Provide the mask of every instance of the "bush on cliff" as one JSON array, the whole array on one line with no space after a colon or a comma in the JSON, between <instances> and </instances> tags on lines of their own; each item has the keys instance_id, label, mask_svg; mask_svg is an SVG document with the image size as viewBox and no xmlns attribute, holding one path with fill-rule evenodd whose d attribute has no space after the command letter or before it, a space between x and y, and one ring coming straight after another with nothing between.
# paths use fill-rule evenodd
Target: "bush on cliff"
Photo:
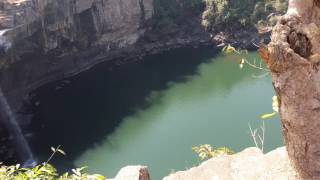
<instances>
[{"instance_id":1,"label":"bush on cliff","mask_svg":"<svg viewBox=\"0 0 320 180\"><path fill-rule=\"evenodd\" d=\"M7 166L0 163L0 180L80 180L84 179L97 180L103 180L107 179L103 176L99 174L95 174L91 175L84 170L88 167L84 167L73 169L72 168L71 173L67 172L61 175L57 172L56 168L50 164L49 163L53 157L57 154L67 155L66 154L59 146L55 148L51 146L52 153L46 162L45 162L34 167L29 168L21 167L20 164L15 165L11 166Z\"/></svg>"},{"instance_id":2,"label":"bush on cliff","mask_svg":"<svg viewBox=\"0 0 320 180\"><path fill-rule=\"evenodd\" d=\"M206 8L202 15L202 23L206 28L210 30L217 26L221 26L225 28L230 27L230 25L240 27L249 27L253 26L259 22L257 21L266 21L269 14L273 13L277 14L278 13L282 13L286 10L287 4L287 0L204 0Z\"/></svg>"},{"instance_id":3,"label":"bush on cliff","mask_svg":"<svg viewBox=\"0 0 320 180\"><path fill-rule=\"evenodd\" d=\"M181 23L185 24L186 20L190 17L196 17L201 14L204 8L204 4L203 4L202 0L179 0L181 1L175 0L154 0L154 20L155 18L154 24L155 22L154 27L165 33L173 29L177 29L179 25Z\"/></svg>"}]
</instances>

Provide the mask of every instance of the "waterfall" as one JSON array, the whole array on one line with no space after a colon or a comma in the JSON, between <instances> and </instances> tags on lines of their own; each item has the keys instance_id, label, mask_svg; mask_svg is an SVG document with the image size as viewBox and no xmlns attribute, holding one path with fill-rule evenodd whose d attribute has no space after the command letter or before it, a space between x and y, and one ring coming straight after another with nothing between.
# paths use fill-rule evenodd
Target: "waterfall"
<instances>
[{"instance_id":1,"label":"waterfall","mask_svg":"<svg viewBox=\"0 0 320 180\"><path fill-rule=\"evenodd\" d=\"M3 29L5 30L0 30L0 49L3 49L5 52L9 50L7 49L10 49L12 45L12 44L5 35L6 35L6 33L11 29Z\"/></svg>"},{"instance_id":2,"label":"waterfall","mask_svg":"<svg viewBox=\"0 0 320 180\"><path fill-rule=\"evenodd\" d=\"M14 140L19 157L22 162L24 167L30 167L35 165L36 161L34 160L32 152L26 140L18 123L17 122L16 117L9 105L6 98L3 93L3 92L0 86L0 117L2 121L6 127L14 138Z\"/></svg>"}]
</instances>

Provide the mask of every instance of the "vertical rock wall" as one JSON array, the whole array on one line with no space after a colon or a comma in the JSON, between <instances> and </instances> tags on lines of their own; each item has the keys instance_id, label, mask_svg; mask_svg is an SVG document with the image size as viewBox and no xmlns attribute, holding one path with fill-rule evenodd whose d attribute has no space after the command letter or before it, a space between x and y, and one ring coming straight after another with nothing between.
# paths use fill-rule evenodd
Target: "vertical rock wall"
<instances>
[{"instance_id":1,"label":"vertical rock wall","mask_svg":"<svg viewBox=\"0 0 320 180\"><path fill-rule=\"evenodd\" d=\"M101 61L106 55L112 58L114 54L121 54L121 50L126 49L136 43L144 34L149 27L148 23L151 19L153 15L153 0L3 0L0 4L0 85L3 89L5 94L9 96L9 100L14 107L21 99L21 94L48 81L65 77L88 68Z\"/></svg>"}]
</instances>

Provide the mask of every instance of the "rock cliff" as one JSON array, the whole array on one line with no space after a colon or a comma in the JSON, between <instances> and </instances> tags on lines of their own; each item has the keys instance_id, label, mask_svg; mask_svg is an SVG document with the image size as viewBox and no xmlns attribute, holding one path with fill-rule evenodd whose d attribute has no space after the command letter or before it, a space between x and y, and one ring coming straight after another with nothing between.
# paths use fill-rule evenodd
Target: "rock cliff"
<instances>
[{"instance_id":1,"label":"rock cliff","mask_svg":"<svg viewBox=\"0 0 320 180\"><path fill-rule=\"evenodd\" d=\"M285 147L282 147L270 152L266 154L263 154L260 149L254 148L248 148L241 152L233 155L228 155L210 159L204 162L198 166L185 171L177 172L166 177L162 180L290 180L296 180L296 173L293 169L288 158L288 155Z\"/></svg>"},{"instance_id":2,"label":"rock cliff","mask_svg":"<svg viewBox=\"0 0 320 180\"><path fill-rule=\"evenodd\" d=\"M124 54L135 46L139 38L143 36L150 26L150 22L153 15L153 0L0 0L0 85L14 112L19 116L20 124L26 124L28 120L23 109L21 109L23 102L27 102L29 91L47 82L63 78L82 71L104 60L112 59L116 57L125 56L131 53ZM0 149L1 162L12 156L12 150L7 146L11 140L0 123L0 143L4 144Z\"/></svg>"},{"instance_id":3,"label":"rock cliff","mask_svg":"<svg viewBox=\"0 0 320 180\"><path fill-rule=\"evenodd\" d=\"M115 53L135 44L140 37L147 31L149 22L153 15L153 0L46 0L5 0L0 3L0 83L14 108L20 100L23 94L23 90L27 91L45 82L64 77L76 73L97 63L108 54L111 59L115 54L119 55L121 53Z\"/></svg>"}]
</instances>

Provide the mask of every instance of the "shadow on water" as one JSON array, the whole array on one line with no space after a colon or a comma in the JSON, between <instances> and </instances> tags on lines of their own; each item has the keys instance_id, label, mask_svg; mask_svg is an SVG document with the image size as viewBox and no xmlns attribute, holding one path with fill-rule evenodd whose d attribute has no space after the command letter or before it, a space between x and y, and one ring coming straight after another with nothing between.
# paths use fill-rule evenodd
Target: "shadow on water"
<instances>
[{"instance_id":1,"label":"shadow on water","mask_svg":"<svg viewBox=\"0 0 320 180\"><path fill-rule=\"evenodd\" d=\"M257 79L250 76L258 72L247 67L241 71L236 61L239 57L221 55L218 51L211 48L190 49L184 48L144 58L141 62L124 65L120 67L111 66L106 63L97 66L91 70L80 74L75 77L46 85L33 92L34 128L36 133L32 141L32 148L39 159L44 160L50 153L50 146L62 145L68 156L56 158L54 164L63 170L70 169L74 164L78 166L88 165L90 172L103 174L113 178L122 166L139 164L148 165L153 179L159 179L168 174L171 169L182 170L186 167L193 167L198 161L190 148L195 145L208 143L217 147L222 146L227 146L236 151L253 145L248 131L248 122L256 127L260 115L271 109L271 98L274 93L271 84L271 78ZM267 123L266 145L265 149L268 151L281 145L281 138L279 121L274 120ZM257 53L248 53L250 59L258 58Z\"/></svg>"},{"instance_id":2,"label":"shadow on water","mask_svg":"<svg viewBox=\"0 0 320 180\"><path fill-rule=\"evenodd\" d=\"M96 67L88 71L71 78L49 84L39 88L35 91L31 93L33 97L33 109L34 119L35 135L32 141L32 147L40 160L44 160L50 153L50 146L62 145L63 149L68 153L68 156L55 158L55 162L63 169L73 167L72 161L90 147L100 142L109 134L111 134L124 118L134 113L136 109L142 109L147 108L150 102L145 98L153 91L160 91L168 88L168 82L184 82L188 76L196 74L197 66L217 54L217 50L211 48L205 48L195 49L187 48L179 49L157 55L148 56L144 58L142 62L127 64L120 67L114 66L110 66L108 63L100 64Z\"/></svg>"},{"instance_id":3,"label":"shadow on water","mask_svg":"<svg viewBox=\"0 0 320 180\"><path fill-rule=\"evenodd\" d=\"M170 81L164 90L153 91L145 98L153 104L143 109L137 108L134 113L124 117L121 123L114 132L106 137L103 142L89 148L75 160L75 164L80 167L85 165L89 167L90 172L106 174L109 178L115 176L121 167L134 164L142 164L148 166L153 179L159 179L169 174L172 169L179 170L189 169L200 162L191 150L192 146L209 143L215 147L226 146L237 152L253 144L249 132L248 123L255 127L259 126L259 116L271 109L271 98L274 93L271 84L270 77L258 79L251 75L262 73L246 66L242 71L234 60L239 60L239 57L220 54L214 57L209 57L210 61L206 61L197 66L197 72L189 76L185 76L186 81L180 82ZM265 150L269 151L281 145L279 120L275 119L266 123L267 129ZM257 53L249 52L248 59L258 58Z\"/></svg>"}]
</instances>

